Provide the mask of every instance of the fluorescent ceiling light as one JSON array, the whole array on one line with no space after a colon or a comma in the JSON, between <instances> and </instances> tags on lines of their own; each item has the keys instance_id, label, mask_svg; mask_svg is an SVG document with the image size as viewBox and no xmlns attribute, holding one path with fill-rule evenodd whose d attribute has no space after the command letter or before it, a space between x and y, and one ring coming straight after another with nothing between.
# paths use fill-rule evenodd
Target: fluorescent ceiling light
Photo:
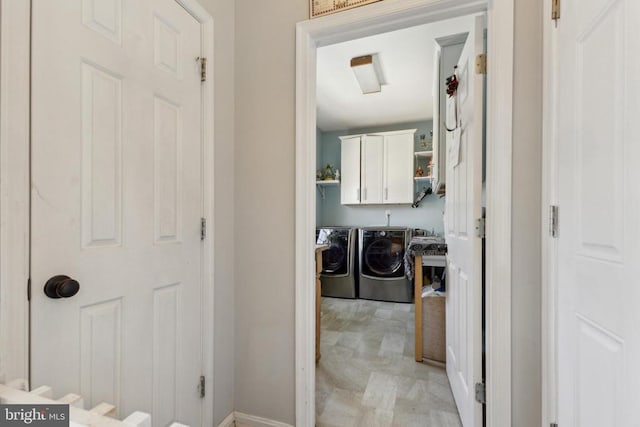
<instances>
[{"instance_id":1,"label":"fluorescent ceiling light","mask_svg":"<svg viewBox=\"0 0 640 427\"><path fill-rule=\"evenodd\" d=\"M351 59L351 69L353 70L355 77L361 88L363 94L375 93L381 91L381 80L377 70L377 55L366 55Z\"/></svg>"}]
</instances>

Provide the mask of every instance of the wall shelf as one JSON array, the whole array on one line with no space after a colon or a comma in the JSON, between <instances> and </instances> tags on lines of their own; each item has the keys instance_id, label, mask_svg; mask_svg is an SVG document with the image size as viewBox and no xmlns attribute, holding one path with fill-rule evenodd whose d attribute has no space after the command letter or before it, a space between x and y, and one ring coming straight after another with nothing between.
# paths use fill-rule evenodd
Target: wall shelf
<instances>
[{"instance_id":1,"label":"wall shelf","mask_svg":"<svg viewBox=\"0 0 640 427\"><path fill-rule=\"evenodd\" d=\"M326 194L325 193L325 186L336 186L340 184L340 180L318 180L317 179L316 184L317 187L320 192L322 199L325 199Z\"/></svg>"}]
</instances>

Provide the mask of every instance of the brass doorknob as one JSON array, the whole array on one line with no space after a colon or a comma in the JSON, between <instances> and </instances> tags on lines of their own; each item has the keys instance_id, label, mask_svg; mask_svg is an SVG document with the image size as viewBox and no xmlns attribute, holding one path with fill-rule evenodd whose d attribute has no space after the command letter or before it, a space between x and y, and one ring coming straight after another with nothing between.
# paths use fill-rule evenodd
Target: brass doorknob
<instances>
[{"instance_id":1,"label":"brass doorknob","mask_svg":"<svg viewBox=\"0 0 640 427\"><path fill-rule=\"evenodd\" d=\"M74 296L79 290L80 286L79 282L65 275L58 275L50 278L46 283L44 287L44 293L50 298L56 299L63 298L68 298Z\"/></svg>"}]
</instances>

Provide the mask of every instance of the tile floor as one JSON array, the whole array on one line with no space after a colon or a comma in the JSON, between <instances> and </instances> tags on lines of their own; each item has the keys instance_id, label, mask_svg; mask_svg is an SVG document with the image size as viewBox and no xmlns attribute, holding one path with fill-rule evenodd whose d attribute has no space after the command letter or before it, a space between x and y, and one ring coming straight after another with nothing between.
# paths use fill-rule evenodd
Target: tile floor
<instances>
[{"instance_id":1,"label":"tile floor","mask_svg":"<svg viewBox=\"0 0 640 427\"><path fill-rule=\"evenodd\" d=\"M316 423L318 427L383 427L392 426L402 427L425 426L440 427L461 426L458 414L444 368L418 363L413 359L414 333L414 305L362 300L351 300L322 297L321 342L321 358L316 370Z\"/></svg>"}]
</instances>

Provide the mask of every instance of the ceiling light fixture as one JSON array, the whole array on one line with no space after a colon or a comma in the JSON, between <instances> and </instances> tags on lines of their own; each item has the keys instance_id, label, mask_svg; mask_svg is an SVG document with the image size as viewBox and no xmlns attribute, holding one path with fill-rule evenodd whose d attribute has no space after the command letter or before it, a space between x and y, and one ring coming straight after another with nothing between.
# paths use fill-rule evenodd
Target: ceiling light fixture
<instances>
[{"instance_id":1,"label":"ceiling light fixture","mask_svg":"<svg viewBox=\"0 0 640 427\"><path fill-rule=\"evenodd\" d=\"M377 55L367 55L363 56L352 58L350 64L355 76L355 77L359 84L363 94L377 93L381 91L381 77L378 71L379 68L377 62Z\"/></svg>"}]
</instances>

